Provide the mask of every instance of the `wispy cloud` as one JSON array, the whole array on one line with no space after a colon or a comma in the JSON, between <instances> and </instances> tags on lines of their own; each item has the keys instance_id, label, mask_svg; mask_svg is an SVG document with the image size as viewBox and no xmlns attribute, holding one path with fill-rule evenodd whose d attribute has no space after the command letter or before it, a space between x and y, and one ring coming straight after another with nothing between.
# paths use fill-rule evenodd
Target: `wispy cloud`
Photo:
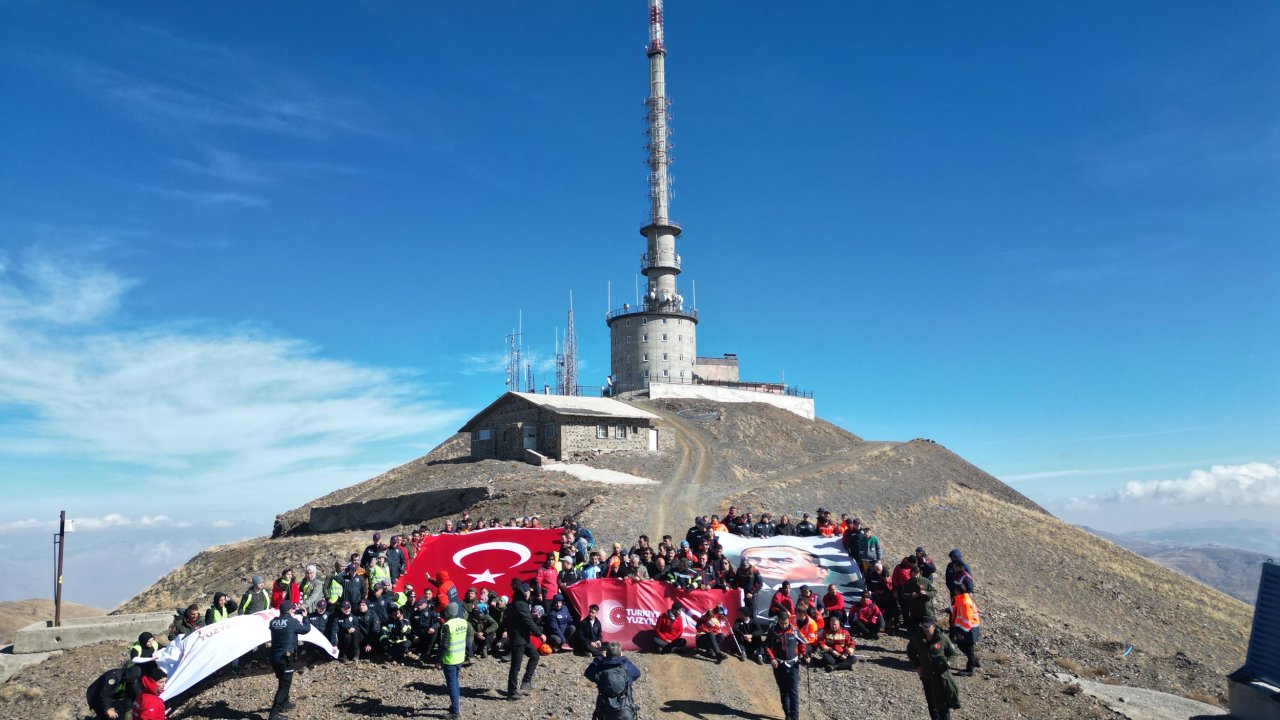
<instances>
[{"instance_id":1,"label":"wispy cloud","mask_svg":"<svg viewBox=\"0 0 1280 720\"><path fill-rule=\"evenodd\" d=\"M148 192L201 206L212 207L224 206L247 207L264 207L270 203L265 197L257 195L225 190L197 190L180 188L162 187L134 183L135 186Z\"/></svg>"},{"instance_id":2,"label":"wispy cloud","mask_svg":"<svg viewBox=\"0 0 1280 720\"><path fill-rule=\"evenodd\" d=\"M21 411L0 416L0 454L125 464L160 482L180 472L185 482L302 482L316 490L348 471L364 472L381 464L366 453L439 435L462 419L463 412L430 400L421 375L324 357L312 344L250 327L220 327L190 322L120 329L111 322L133 282L99 266L29 253L11 262L0 276L0 406Z\"/></svg>"},{"instance_id":3,"label":"wispy cloud","mask_svg":"<svg viewBox=\"0 0 1280 720\"><path fill-rule=\"evenodd\" d=\"M80 517L68 518L68 530L77 532L86 531L90 532L118 528L134 527L139 528L191 528L193 523L186 521L178 521L164 515L130 517L114 513L99 517ZM23 532L33 530L57 531L58 521L29 519L0 522L0 533ZM230 523L219 525L215 523L211 527L229 527Z\"/></svg>"},{"instance_id":4,"label":"wispy cloud","mask_svg":"<svg viewBox=\"0 0 1280 720\"><path fill-rule=\"evenodd\" d=\"M1194 460L1190 461L1116 467L1092 468L1074 468L1005 475L999 476L1006 482L1020 482L1036 480L1077 477L1089 477L1177 469L1213 462L1209 460Z\"/></svg>"},{"instance_id":5,"label":"wispy cloud","mask_svg":"<svg viewBox=\"0 0 1280 720\"><path fill-rule=\"evenodd\" d=\"M499 352L492 353L473 353L460 358L458 364L458 372L463 375L470 376L488 374L504 374L507 369L508 359L506 354ZM531 366L537 375L543 375L554 372L556 368L556 360L553 354L527 349L522 352L521 361L522 365Z\"/></svg>"}]
</instances>

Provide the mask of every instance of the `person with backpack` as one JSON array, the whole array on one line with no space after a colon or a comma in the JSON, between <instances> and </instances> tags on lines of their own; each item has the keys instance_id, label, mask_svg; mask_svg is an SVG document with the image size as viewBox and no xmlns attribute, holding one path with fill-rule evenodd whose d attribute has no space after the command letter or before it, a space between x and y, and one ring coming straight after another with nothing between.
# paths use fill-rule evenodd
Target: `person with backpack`
<instances>
[{"instance_id":1,"label":"person with backpack","mask_svg":"<svg viewBox=\"0 0 1280 720\"><path fill-rule=\"evenodd\" d=\"M641 677L641 673L630 660L622 656L621 645L617 642L607 642L604 656L593 659L584 672L586 679L596 684L598 693L592 720L635 720L638 716L638 709L633 699L632 684Z\"/></svg>"}]
</instances>

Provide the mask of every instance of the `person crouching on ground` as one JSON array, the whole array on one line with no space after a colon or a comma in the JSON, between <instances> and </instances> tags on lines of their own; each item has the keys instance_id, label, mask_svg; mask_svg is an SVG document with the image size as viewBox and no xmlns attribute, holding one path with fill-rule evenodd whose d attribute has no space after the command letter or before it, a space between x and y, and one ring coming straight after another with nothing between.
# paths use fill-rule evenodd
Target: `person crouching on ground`
<instances>
[{"instance_id":1,"label":"person crouching on ground","mask_svg":"<svg viewBox=\"0 0 1280 720\"><path fill-rule=\"evenodd\" d=\"M720 646L722 636L729 630L726 626L727 608L722 605L718 605L701 616L696 623L696 645L699 650L706 653L719 665L725 658L725 654Z\"/></svg>"},{"instance_id":2,"label":"person crouching on ground","mask_svg":"<svg viewBox=\"0 0 1280 720\"><path fill-rule=\"evenodd\" d=\"M854 640L834 616L827 619L827 624L820 637L820 645L822 653L822 663L824 671L841 670L851 669L856 661Z\"/></svg>"},{"instance_id":3,"label":"person crouching on ground","mask_svg":"<svg viewBox=\"0 0 1280 720\"><path fill-rule=\"evenodd\" d=\"M665 654L685 647L687 643L683 636L684 624L682 615L684 609L681 603L677 601L664 613L657 620L655 631L654 645L658 648L659 653Z\"/></svg>"},{"instance_id":4,"label":"person crouching on ground","mask_svg":"<svg viewBox=\"0 0 1280 720\"><path fill-rule=\"evenodd\" d=\"M854 613L852 626L859 636L869 639L878 639L880 633L884 631L886 626L885 618L879 606L875 604L870 596L864 595Z\"/></svg>"},{"instance_id":5,"label":"person crouching on ground","mask_svg":"<svg viewBox=\"0 0 1280 720\"><path fill-rule=\"evenodd\" d=\"M604 657L596 657L586 668L584 675L588 680L596 683L598 692L592 720L635 720L638 715L638 709L635 704L632 693L632 684L641 677L641 673L630 660L622 656L620 643L610 642L605 644Z\"/></svg>"}]
</instances>

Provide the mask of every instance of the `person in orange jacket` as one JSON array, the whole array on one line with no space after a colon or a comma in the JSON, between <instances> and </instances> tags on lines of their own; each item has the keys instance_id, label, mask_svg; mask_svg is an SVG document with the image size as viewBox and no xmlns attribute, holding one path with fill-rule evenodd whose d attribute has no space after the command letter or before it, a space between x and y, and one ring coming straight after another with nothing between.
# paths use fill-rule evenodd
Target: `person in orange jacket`
<instances>
[{"instance_id":1,"label":"person in orange jacket","mask_svg":"<svg viewBox=\"0 0 1280 720\"><path fill-rule=\"evenodd\" d=\"M437 586L437 608L440 613L444 613L450 602L459 602L460 600L456 585L450 579L449 572L442 570L438 571L435 579L428 578L428 581Z\"/></svg>"},{"instance_id":2,"label":"person in orange jacket","mask_svg":"<svg viewBox=\"0 0 1280 720\"><path fill-rule=\"evenodd\" d=\"M835 618L828 618L827 625L820 635L820 645L822 652L822 662L826 672L851 669L857 660L854 654L856 644L852 637Z\"/></svg>"}]
</instances>

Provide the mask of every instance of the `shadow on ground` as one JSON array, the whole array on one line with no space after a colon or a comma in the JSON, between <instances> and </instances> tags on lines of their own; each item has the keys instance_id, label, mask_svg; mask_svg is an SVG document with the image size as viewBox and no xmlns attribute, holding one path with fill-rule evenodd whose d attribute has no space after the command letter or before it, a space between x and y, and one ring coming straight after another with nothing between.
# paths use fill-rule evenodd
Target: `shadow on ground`
<instances>
[{"instance_id":1,"label":"shadow on ground","mask_svg":"<svg viewBox=\"0 0 1280 720\"><path fill-rule=\"evenodd\" d=\"M774 720L773 715L766 715L731 707L722 703L697 700L669 700L661 708L662 713L677 713L704 720L715 717L727 717L742 718L746 720Z\"/></svg>"}]
</instances>

